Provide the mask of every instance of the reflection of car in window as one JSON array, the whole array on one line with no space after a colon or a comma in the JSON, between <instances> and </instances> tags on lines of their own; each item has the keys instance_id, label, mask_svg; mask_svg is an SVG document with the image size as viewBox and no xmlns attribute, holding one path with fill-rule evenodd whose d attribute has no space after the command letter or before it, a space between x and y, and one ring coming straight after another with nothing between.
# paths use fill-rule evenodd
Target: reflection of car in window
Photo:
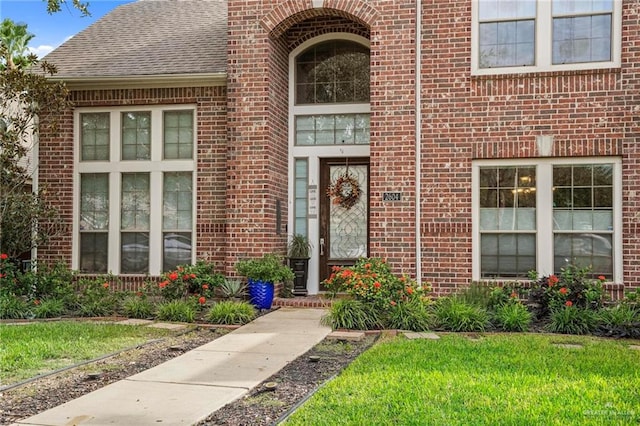
<instances>
[{"instance_id":1,"label":"reflection of car in window","mask_svg":"<svg viewBox=\"0 0 640 426\"><path fill-rule=\"evenodd\" d=\"M183 264L190 264L191 260L192 246L190 233L186 235L177 233L175 234L166 234L164 238L164 259L165 269L173 269L175 266Z\"/></svg>"},{"instance_id":2,"label":"reflection of car in window","mask_svg":"<svg viewBox=\"0 0 640 426\"><path fill-rule=\"evenodd\" d=\"M136 241L122 245L121 256L122 256L121 263L121 272L126 273L147 273L149 266L149 237L145 234L138 234Z\"/></svg>"},{"instance_id":3,"label":"reflection of car in window","mask_svg":"<svg viewBox=\"0 0 640 426\"><path fill-rule=\"evenodd\" d=\"M583 233L579 234L566 234L556 235L555 253L556 263L556 268L563 267L571 263L581 266L591 266L593 274L600 274L611 275L613 272L613 256L611 235L607 235L588 233Z\"/></svg>"}]
</instances>

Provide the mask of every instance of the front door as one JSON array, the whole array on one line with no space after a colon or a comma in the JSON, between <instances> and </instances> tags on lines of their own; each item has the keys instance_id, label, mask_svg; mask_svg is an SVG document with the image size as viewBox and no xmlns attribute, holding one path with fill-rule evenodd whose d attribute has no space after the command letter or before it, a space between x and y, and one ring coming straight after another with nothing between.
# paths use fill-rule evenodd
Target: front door
<instances>
[{"instance_id":1,"label":"front door","mask_svg":"<svg viewBox=\"0 0 640 426\"><path fill-rule=\"evenodd\" d=\"M334 266L352 266L358 258L367 257L369 252L369 234L368 230L369 218L368 200L369 186L369 158L340 158L338 159L320 159L320 173L319 246L319 277L321 282L329 276ZM357 181L360 195L353 205L336 203L327 193L330 186L336 182L339 178L347 176ZM320 291L327 290L321 284Z\"/></svg>"}]
</instances>

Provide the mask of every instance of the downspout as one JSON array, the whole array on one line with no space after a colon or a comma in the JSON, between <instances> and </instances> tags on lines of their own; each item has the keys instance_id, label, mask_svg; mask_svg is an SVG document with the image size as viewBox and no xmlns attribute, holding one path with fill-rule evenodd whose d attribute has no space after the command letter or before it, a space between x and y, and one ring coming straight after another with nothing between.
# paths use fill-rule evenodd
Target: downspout
<instances>
[{"instance_id":1,"label":"downspout","mask_svg":"<svg viewBox=\"0 0 640 426\"><path fill-rule=\"evenodd\" d=\"M418 285L422 286L422 268L421 264L422 260L421 251L421 44L422 0L416 0L415 57L415 248L416 270L416 280Z\"/></svg>"}]
</instances>

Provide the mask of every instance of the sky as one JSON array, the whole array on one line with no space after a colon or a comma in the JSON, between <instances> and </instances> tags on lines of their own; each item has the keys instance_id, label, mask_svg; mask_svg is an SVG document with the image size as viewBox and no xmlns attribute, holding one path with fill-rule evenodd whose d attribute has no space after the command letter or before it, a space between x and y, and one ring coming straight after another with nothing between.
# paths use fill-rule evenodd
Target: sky
<instances>
[{"instance_id":1,"label":"sky","mask_svg":"<svg viewBox=\"0 0 640 426\"><path fill-rule=\"evenodd\" d=\"M62 7L60 12L50 15L46 12L46 0L0 0L0 16L1 20L8 18L17 23L25 23L29 32L35 35L29 45L29 49L38 56L42 57L91 24L119 5L136 1L134 0L88 0L90 17L82 17L81 13L71 5L71 0L66 0Z\"/></svg>"}]
</instances>

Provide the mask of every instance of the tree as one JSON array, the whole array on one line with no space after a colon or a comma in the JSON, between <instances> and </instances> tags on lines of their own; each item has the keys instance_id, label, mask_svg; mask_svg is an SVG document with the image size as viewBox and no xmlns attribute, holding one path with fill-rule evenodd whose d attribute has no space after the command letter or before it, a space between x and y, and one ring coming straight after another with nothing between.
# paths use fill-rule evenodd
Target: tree
<instances>
[{"instance_id":1,"label":"tree","mask_svg":"<svg viewBox=\"0 0 640 426\"><path fill-rule=\"evenodd\" d=\"M0 69L6 69L4 68L15 69L16 67L27 68L34 59L33 55L27 55L28 48L28 44L35 36L28 32L26 24L15 23L9 19L4 19L0 25L0 42L5 48L3 57L0 61Z\"/></svg>"},{"instance_id":2,"label":"tree","mask_svg":"<svg viewBox=\"0 0 640 426\"><path fill-rule=\"evenodd\" d=\"M56 117L64 110L70 107L65 83L53 81L48 78L56 72L55 67L45 62L41 62L33 55L26 54L28 40L33 36L27 32L26 25L17 25L6 19L2 24L2 35L0 35L0 80L0 251L15 257L41 243L57 233L58 216L55 208L46 204L42 198L47 188L40 188L35 192L31 191L31 178L28 165L28 155L34 147L41 126L49 132L55 132L57 125Z\"/></svg>"},{"instance_id":3,"label":"tree","mask_svg":"<svg viewBox=\"0 0 640 426\"><path fill-rule=\"evenodd\" d=\"M67 4L66 0L47 0L47 12L50 14L55 13L61 11L62 4ZM80 0L72 0L72 6L81 12L83 16L91 16L88 9L89 3L87 2L83 2Z\"/></svg>"}]
</instances>

